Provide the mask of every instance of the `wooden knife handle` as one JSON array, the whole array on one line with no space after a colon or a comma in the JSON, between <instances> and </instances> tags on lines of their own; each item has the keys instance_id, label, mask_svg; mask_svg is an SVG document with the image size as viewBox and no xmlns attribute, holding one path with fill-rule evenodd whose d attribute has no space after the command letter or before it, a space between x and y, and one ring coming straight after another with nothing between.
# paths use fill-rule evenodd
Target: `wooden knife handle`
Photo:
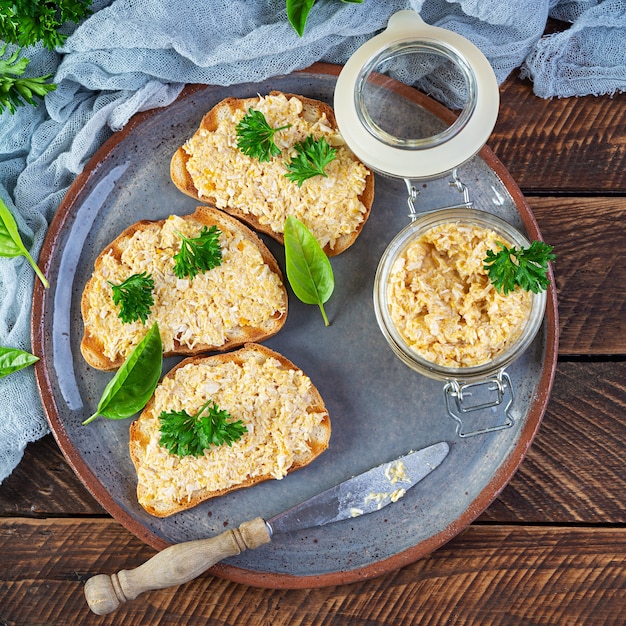
<instances>
[{"instance_id":1,"label":"wooden knife handle","mask_svg":"<svg viewBox=\"0 0 626 626\"><path fill-rule=\"evenodd\" d=\"M143 592L182 584L195 578L226 557L234 556L248 549L254 549L270 541L271 535L265 522L261 517L243 523L236 529L232 529L210 539L196 540L173 545L160 552L143 564L132 570L124 570L112 575L99 574L87 580L84 591L90 610L99 615L108 614L116 609L121 603L135 598Z\"/></svg>"}]
</instances>

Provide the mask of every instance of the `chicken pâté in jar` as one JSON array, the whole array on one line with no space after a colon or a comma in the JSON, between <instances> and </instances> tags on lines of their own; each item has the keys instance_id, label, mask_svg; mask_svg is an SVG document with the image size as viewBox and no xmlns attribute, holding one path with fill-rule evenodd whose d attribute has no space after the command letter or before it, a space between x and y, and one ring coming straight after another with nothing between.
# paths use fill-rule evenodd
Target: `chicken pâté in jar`
<instances>
[{"instance_id":1,"label":"chicken p\u00e2t\u00e9 in jar","mask_svg":"<svg viewBox=\"0 0 626 626\"><path fill-rule=\"evenodd\" d=\"M470 378L483 375L502 368L520 355L533 340L542 322L546 300L545 290L537 293L520 288L503 291L494 285L486 266L487 253L497 254L505 247L529 247L527 239L508 223L494 215L472 209L459 208L437 211L419 216L392 241L380 262L375 283L375 310L380 327L395 353L408 365L425 374L437 378Z\"/></svg>"}]
</instances>

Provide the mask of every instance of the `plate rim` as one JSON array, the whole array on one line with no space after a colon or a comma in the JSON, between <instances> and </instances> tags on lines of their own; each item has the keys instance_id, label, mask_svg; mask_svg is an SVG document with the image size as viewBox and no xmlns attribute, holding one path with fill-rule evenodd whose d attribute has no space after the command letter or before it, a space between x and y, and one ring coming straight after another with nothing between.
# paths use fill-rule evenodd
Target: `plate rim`
<instances>
[{"instance_id":1,"label":"plate rim","mask_svg":"<svg viewBox=\"0 0 626 626\"><path fill-rule=\"evenodd\" d=\"M524 459L539 428L549 400L555 375L558 355L558 307L553 273L551 268L545 319L545 355L536 395L518 440L510 453L469 507L442 531L411 547L383 560L355 569L311 575L298 575L256 571L221 562L210 568L208 573L236 582L258 587L291 589L330 586L366 580L391 572L427 556L456 536L484 512L506 486ZM41 358L34 366L36 380L43 407L53 435L66 460L83 485L106 511L130 532L158 551L171 544L148 529L118 504L77 452L56 409L46 360ZM138 113L132 117L123 129L112 134L93 155L68 189L51 222L39 256L39 263L45 273L49 270L56 248L56 243L77 197L97 171L102 160L136 128L164 108L158 108ZM539 227L527 201L511 175L492 150L486 145L477 153L489 168L497 175L511 196L524 227L532 239L541 238ZM34 353L43 356L45 352L45 333L43 321L45 310L45 288L36 280L31 315L31 334ZM397 90L408 95L447 123L455 117L445 106L400 83ZM340 65L319 62L292 74L337 76L342 69ZM177 101L213 85L191 84L184 87Z\"/></svg>"}]
</instances>

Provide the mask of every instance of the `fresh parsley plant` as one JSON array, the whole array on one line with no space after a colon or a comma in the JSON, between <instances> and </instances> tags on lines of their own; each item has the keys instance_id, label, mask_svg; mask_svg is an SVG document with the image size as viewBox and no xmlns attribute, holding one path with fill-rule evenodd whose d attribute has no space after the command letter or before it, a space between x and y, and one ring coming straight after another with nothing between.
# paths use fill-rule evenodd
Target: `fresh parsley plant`
<instances>
[{"instance_id":1,"label":"fresh parsley plant","mask_svg":"<svg viewBox=\"0 0 626 626\"><path fill-rule=\"evenodd\" d=\"M236 126L237 144L242 153L256 159L261 162L270 161L273 156L278 156L282 153L274 141L274 135L281 130L289 128L290 124L285 125L278 128L274 128L270 125L262 112L251 108L249 108L248 112Z\"/></svg>"},{"instance_id":2,"label":"fresh parsley plant","mask_svg":"<svg viewBox=\"0 0 626 626\"><path fill-rule=\"evenodd\" d=\"M174 273L179 278L188 277L193 280L198 273L207 271L221 265L222 259L222 252L219 241L221 231L214 225L209 228L205 225L197 238L189 238L177 231L178 236L182 239L181 250L174 255Z\"/></svg>"},{"instance_id":3,"label":"fresh parsley plant","mask_svg":"<svg viewBox=\"0 0 626 626\"><path fill-rule=\"evenodd\" d=\"M154 303L153 293L154 287L154 282L150 274L143 272L140 274L134 274L130 276L120 284L116 285L107 280L112 289L112 296L114 304L120 307L118 317L125 323L129 323L140 320L145 324L150 313L151 308Z\"/></svg>"},{"instance_id":4,"label":"fresh parsley plant","mask_svg":"<svg viewBox=\"0 0 626 626\"><path fill-rule=\"evenodd\" d=\"M281 130L289 128L291 124L275 128L270 125L262 112L251 108L248 112L236 126L237 146L242 153L261 162L268 162L274 157L281 156L281 151L274 141L275 134ZM304 141L296 143L293 147L296 153L285 165L287 169L286 177L301 186L305 180L317 175L327 176L324 169L336 156L336 150L330 146L323 136L318 141L310 134Z\"/></svg>"},{"instance_id":5,"label":"fresh parsley plant","mask_svg":"<svg viewBox=\"0 0 626 626\"><path fill-rule=\"evenodd\" d=\"M13 43L23 47L33 45L40 40L47 49L53 50L64 42L67 36L59 31L60 27L67 22L77 23L91 13L90 8L93 0L0 0L0 32L4 41L8 43Z\"/></svg>"},{"instance_id":6,"label":"fresh parsley plant","mask_svg":"<svg viewBox=\"0 0 626 626\"><path fill-rule=\"evenodd\" d=\"M508 247L498 241L500 249L497 253L489 250L483 265L496 289L506 295L517 287L536 293L546 290L550 282L547 276L549 262L555 259L556 255L552 253L553 247L548 245L543 242L534 240L528 248Z\"/></svg>"},{"instance_id":7,"label":"fresh parsley plant","mask_svg":"<svg viewBox=\"0 0 626 626\"><path fill-rule=\"evenodd\" d=\"M18 106L28 104L35 105L34 95L42 98L49 92L56 89L56 85L46 82L51 75L27 78L22 77L30 59L24 57L18 60L22 48L41 42L46 48L53 50L62 45L67 36L58 29L67 22L78 22L91 13L90 8L92 0L0 0L0 36L4 44L0 52L0 115L6 108L12 115ZM3 59L8 44L15 44L18 48L7 59Z\"/></svg>"},{"instance_id":8,"label":"fresh parsley plant","mask_svg":"<svg viewBox=\"0 0 626 626\"><path fill-rule=\"evenodd\" d=\"M308 179L317 175L326 177L325 168L336 156L336 150L329 145L323 136L317 141L311 134L302 142L298 142L293 146L297 153L289 162L285 164L288 172L285 176L293 182L297 182L299 187Z\"/></svg>"},{"instance_id":9,"label":"fresh parsley plant","mask_svg":"<svg viewBox=\"0 0 626 626\"><path fill-rule=\"evenodd\" d=\"M163 412L159 415L161 433L160 444L173 454L180 456L200 456L212 446L219 446L225 443L230 446L247 432L247 428L241 420L233 421L231 416L226 410L221 410L214 401L208 400L193 416L185 411Z\"/></svg>"}]
</instances>

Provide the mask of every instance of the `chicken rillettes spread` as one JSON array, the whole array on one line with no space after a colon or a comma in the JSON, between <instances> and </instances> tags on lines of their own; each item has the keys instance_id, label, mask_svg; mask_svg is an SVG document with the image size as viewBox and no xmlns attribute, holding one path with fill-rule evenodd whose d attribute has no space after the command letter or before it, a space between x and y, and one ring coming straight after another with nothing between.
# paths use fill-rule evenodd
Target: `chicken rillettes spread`
<instances>
[{"instance_id":1,"label":"chicken rillettes spread","mask_svg":"<svg viewBox=\"0 0 626 626\"><path fill-rule=\"evenodd\" d=\"M387 293L390 318L408 347L425 359L441 366L454 368L475 366L487 363L509 347L521 334L532 309L531 293L518 289L506 295L498 292L492 284L483 266L487 250L498 251L497 241L510 245L492 230L465 223L453 222L433 227L410 243L395 261L390 273Z\"/></svg>"}]
</instances>

